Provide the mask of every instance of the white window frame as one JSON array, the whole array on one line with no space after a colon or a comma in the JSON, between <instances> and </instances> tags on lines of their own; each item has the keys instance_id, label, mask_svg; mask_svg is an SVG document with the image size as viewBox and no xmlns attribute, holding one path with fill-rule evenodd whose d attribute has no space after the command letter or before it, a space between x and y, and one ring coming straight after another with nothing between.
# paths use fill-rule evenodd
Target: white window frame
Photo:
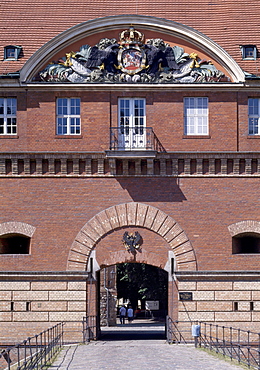
<instances>
[{"instance_id":1,"label":"white window frame","mask_svg":"<svg viewBox=\"0 0 260 370\"><path fill-rule=\"evenodd\" d=\"M260 135L260 99L258 98L249 98L248 101L248 135L252 135L252 136L256 135Z\"/></svg>"},{"instance_id":2,"label":"white window frame","mask_svg":"<svg viewBox=\"0 0 260 370\"><path fill-rule=\"evenodd\" d=\"M80 135L81 133L80 107L81 103L80 98L56 98L56 135ZM74 104L75 99L79 104Z\"/></svg>"},{"instance_id":3,"label":"white window frame","mask_svg":"<svg viewBox=\"0 0 260 370\"><path fill-rule=\"evenodd\" d=\"M16 118L17 110L17 99L15 98L8 97L6 98L0 98L0 136L3 135L16 135L17 133L17 116Z\"/></svg>"},{"instance_id":4,"label":"white window frame","mask_svg":"<svg viewBox=\"0 0 260 370\"><path fill-rule=\"evenodd\" d=\"M118 126L120 139L119 140L121 149L141 149L146 148L146 98L133 97L135 98L118 98ZM135 102L137 101L143 103L141 104L138 103L138 107L136 109ZM128 104L124 103L127 102Z\"/></svg>"},{"instance_id":5,"label":"white window frame","mask_svg":"<svg viewBox=\"0 0 260 370\"><path fill-rule=\"evenodd\" d=\"M19 56L21 52L22 47L20 46L9 45L4 47L4 59L7 60L18 60Z\"/></svg>"},{"instance_id":6,"label":"white window frame","mask_svg":"<svg viewBox=\"0 0 260 370\"><path fill-rule=\"evenodd\" d=\"M257 49L255 45L243 45L242 47L241 45L242 59L247 60L256 60L257 58Z\"/></svg>"},{"instance_id":7,"label":"white window frame","mask_svg":"<svg viewBox=\"0 0 260 370\"><path fill-rule=\"evenodd\" d=\"M208 97L184 97L184 134L188 136L202 136L209 135L208 114Z\"/></svg>"}]
</instances>

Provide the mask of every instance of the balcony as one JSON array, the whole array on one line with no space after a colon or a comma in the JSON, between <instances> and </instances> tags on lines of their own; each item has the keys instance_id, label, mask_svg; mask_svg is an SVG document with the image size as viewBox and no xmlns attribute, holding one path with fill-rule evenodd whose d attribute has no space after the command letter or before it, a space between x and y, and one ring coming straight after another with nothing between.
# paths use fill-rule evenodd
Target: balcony
<instances>
[{"instance_id":1,"label":"balcony","mask_svg":"<svg viewBox=\"0 0 260 370\"><path fill-rule=\"evenodd\" d=\"M161 152L165 152L165 150L151 127L136 126L132 127L126 126L114 127L110 128L110 150L106 152L107 157L112 158L118 157L123 158L155 158L157 153Z\"/></svg>"}]
</instances>

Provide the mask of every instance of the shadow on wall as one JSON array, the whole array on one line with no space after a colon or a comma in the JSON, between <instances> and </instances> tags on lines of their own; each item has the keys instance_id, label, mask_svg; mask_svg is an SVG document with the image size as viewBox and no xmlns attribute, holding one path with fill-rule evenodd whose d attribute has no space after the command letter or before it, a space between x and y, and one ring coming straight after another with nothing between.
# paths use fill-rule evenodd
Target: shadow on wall
<instances>
[{"instance_id":1,"label":"shadow on wall","mask_svg":"<svg viewBox=\"0 0 260 370\"><path fill-rule=\"evenodd\" d=\"M138 202L181 202L187 200L179 187L178 182L176 178L146 178L142 179L138 178L117 178L118 183L120 184L123 189L127 190L133 201Z\"/></svg>"}]
</instances>

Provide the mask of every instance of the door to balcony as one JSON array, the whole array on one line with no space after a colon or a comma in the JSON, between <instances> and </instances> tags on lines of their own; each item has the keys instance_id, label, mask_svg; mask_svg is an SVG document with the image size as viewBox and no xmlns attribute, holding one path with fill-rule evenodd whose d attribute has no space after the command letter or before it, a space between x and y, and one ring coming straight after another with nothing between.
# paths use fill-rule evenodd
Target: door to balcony
<instances>
[{"instance_id":1,"label":"door to balcony","mask_svg":"<svg viewBox=\"0 0 260 370\"><path fill-rule=\"evenodd\" d=\"M125 99L119 99L119 111L118 115L119 119L118 126L118 146L119 150L139 150L146 149L146 127L145 104L145 99L139 98L130 98Z\"/></svg>"}]
</instances>

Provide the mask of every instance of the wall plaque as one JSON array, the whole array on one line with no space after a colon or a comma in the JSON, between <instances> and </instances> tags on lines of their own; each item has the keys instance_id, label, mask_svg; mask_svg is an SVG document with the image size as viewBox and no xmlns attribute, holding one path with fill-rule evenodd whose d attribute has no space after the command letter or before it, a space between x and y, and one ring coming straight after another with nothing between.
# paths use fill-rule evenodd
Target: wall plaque
<instances>
[{"instance_id":1,"label":"wall plaque","mask_svg":"<svg viewBox=\"0 0 260 370\"><path fill-rule=\"evenodd\" d=\"M192 301L193 298L192 293L193 292L179 292L179 300L182 301Z\"/></svg>"}]
</instances>

